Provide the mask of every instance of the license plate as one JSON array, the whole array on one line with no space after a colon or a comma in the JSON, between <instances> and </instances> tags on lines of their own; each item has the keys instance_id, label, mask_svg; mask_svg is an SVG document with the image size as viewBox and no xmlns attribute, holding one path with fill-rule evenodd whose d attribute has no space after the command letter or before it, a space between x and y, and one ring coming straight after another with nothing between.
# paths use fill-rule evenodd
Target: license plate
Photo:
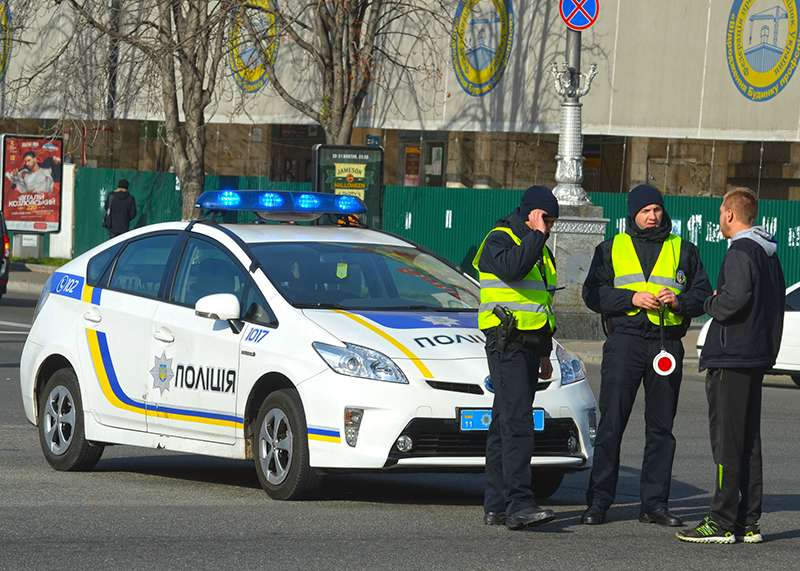
<instances>
[{"instance_id":1,"label":"license plate","mask_svg":"<svg viewBox=\"0 0 800 571\"><path fill-rule=\"evenodd\" d=\"M492 420L492 409L459 409L459 423L460 431L464 432L473 431L488 431L490 425ZM532 418L534 430L538 432L544 430L545 418L545 413L543 409L533 409L532 414Z\"/></svg>"}]
</instances>

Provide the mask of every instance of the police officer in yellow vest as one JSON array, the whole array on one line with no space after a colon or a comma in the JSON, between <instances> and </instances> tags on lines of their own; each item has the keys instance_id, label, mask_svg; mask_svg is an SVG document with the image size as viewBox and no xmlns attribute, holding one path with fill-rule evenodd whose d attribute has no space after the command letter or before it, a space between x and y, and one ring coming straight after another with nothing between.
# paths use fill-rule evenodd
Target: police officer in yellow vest
<instances>
[{"instance_id":1,"label":"police officer in yellow vest","mask_svg":"<svg viewBox=\"0 0 800 571\"><path fill-rule=\"evenodd\" d=\"M551 378L552 366L549 359L555 325L552 304L556 283L556 268L552 253L545 244L559 211L557 201L549 188L534 186L525 191L518 209L497 222L481 244L473 263L479 274L481 288L478 324L486 336L486 347L490 376L495 393L492 419L487 440L486 459L487 485L484 502L484 522L488 525L505 525L511 529L520 529L553 520L554 513L536 505L531 483L531 463L534 441L532 409L538 377Z\"/></svg>"},{"instance_id":2,"label":"police officer in yellow vest","mask_svg":"<svg viewBox=\"0 0 800 571\"><path fill-rule=\"evenodd\" d=\"M627 230L598 245L583 290L583 298L589 308L601 314L608 336L603 348L599 404L601 415L595 443L593 467L587 492L587 509L581 518L584 524L603 524L615 496L618 476L621 440L640 385L644 383L646 435L640 483L641 506L639 522L681 527L682 521L668 510L672 467L676 444L672 431L682 376L683 345L682 341L692 318L703 314L703 303L711 293L711 286L695 245L672 233L672 222L664 207L662 195L652 186L638 185L628 195ZM661 351L660 328L663 320L666 350L675 357L677 366L668 377L657 376L653 368L653 359Z\"/></svg>"}]
</instances>

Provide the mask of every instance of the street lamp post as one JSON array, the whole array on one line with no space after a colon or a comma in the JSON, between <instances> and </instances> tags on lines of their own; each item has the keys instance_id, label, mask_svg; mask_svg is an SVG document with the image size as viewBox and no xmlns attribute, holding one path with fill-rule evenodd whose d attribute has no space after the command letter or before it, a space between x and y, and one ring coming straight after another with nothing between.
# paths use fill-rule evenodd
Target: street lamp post
<instances>
[{"instance_id":1,"label":"street lamp post","mask_svg":"<svg viewBox=\"0 0 800 571\"><path fill-rule=\"evenodd\" d=\"M580 100L590 91L592 82L597 73L597 66L592 63L588 74L581 73L581 32L567 29L567 64L553 64L551 70L554 80L556 91L561 98L561 110L559 144L557 159L556 179L557 183L554 193L560 204L568 205L586 205L591 203L582 185L583 179L582 130L582 104Z\"/></svg>"}]
</instances>

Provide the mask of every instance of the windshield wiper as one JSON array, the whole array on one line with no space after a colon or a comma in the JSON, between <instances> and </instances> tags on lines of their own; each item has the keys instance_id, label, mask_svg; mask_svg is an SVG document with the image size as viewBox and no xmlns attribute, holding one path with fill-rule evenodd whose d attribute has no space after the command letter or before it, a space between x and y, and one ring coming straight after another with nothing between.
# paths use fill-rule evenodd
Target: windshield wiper
<instances>
[{"instance_id":1,"label":"windshield wiper","mask_svg":"<svg viewBox=\"0 0 800 571\"><path fill-rule=\"evenodd\" d=\"M294 303L292 304L295 308L302 309L326 309L341 310L346 309L341 306L336 304L324 303Z\"/></svg>"},{"instance_id":2,"label":"windshield wiper","mask_svg":"<svg viewBox=\"0 0 800 571\"><path fill-rule=\"evenodd\" d=\"M380 309L383 311L419 311L442 312L451 312L455 313L472 312L476 312L477 309L468 307L452 308L422 305L411 305L407 306L396 306Z\"/></svg>"}]
</instances>

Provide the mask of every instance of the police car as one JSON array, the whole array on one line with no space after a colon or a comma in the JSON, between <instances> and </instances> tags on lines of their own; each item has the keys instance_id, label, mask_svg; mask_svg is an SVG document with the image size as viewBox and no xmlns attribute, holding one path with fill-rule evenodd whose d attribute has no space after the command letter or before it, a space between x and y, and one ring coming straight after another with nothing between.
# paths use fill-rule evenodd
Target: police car
<instances>
[{"instance_id":1,"label":"police car","mask_svg":"<svg viewBox=\"0 0 800 571\"><path fill-rule=\"evenodd\" d=\"M480 469L485 463L485 446L493 399L481 332L477 327L478 287L473 280L439 258L396 236L355 226L282 224L222 224L202 220L157 224L134 230L100 245L57 270L42 292L21 360L21 389L26 417L37 426L44 456L56 470L89 470L98 462L105 444L123 444L240 459L253 459L261 485L273 499L296 499L312 490L319 474L336 470L407 470ZM532 419L536 430L534 466L538 496L554 494L565 472L590 467L596 423L596 405L582 362L556 342L553 356L553 378L539 381ZM197 204L207 211L247 210L272 219L315 219L324 214L345 219L366 209L354 196L264 191L204 192Z\"/></svg>"}]
</instances>

